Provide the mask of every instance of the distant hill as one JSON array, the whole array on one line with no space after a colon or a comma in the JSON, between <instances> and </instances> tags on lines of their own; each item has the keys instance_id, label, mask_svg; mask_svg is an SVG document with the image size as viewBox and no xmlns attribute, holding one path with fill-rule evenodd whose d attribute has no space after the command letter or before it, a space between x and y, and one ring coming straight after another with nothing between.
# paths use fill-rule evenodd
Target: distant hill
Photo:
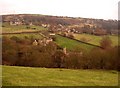
<instances>
[{"instance_id":1,"label":"distant hill","mask_svg":"<svg viewBox=\"0 0 120 88\"><path fill-rule=\"evenodd\" d=\"M76 25L81 27L82 24L84 27L91 26L98 29L99 27L100 29L113 30L118 29L118 21L116 20L107 20L99 19L83 18L78 17L76 18L72 17L56 16L43 15L33 14L13 14L11 15L3 15L2 18L3 22L10 22L19 21L27 25L31 23L35 25L49 24L52 25L58 25L60 24L64 26L71 26Z\"/></svg>"}]
</instances>

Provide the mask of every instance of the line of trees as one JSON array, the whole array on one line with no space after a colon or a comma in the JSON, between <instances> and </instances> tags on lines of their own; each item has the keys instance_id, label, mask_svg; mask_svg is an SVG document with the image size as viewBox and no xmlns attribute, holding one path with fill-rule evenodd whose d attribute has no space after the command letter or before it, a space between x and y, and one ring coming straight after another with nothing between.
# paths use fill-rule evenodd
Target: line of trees
<instances>
[{"instance_id":1,"label":"line of trees","mask_svg":"<svg viewBox=\"0 0 120 88\"><path fill-rule=\"evenodd\" d=\"M109 38L103 38L102 42L101 40L101 46L105 49L96 48L92 49L89 53L84 51L83 54L80 54L77 50L73 52L69 51L67 51L67 54L64 53L62 49L60 49L58 45L57 45L53 42L50 43L46 46L38 46L32 45L32 41L27 39L22 40L21 42L19 38L12 37L14 38L3 37L3 41L2 58L2 64L7 65L25 66L38 67L56 68L60 68L85 69L112 69L119 70L120 66L120 62L118 54L118 51L119 47L113 47L111 46L111 42Z\"/></svg>"}]
</instances>

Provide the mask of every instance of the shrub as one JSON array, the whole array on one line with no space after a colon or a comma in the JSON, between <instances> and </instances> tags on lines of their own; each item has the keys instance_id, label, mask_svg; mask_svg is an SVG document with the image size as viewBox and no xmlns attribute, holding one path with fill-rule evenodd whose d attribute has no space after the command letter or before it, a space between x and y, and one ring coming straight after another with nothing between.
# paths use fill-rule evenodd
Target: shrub
<instances>
[{"instance_id":1,"label":"shrub","mask_svg":"<svg viewBox=\"0 0 120 88\"><path fill-rule=\"evenodd\" d=\"M100 42L101 47L103 47L105 49L110 48L112 44L112 42L110 38L108 37L103 37L101 41Z\"/></svg>"},{"instance_id":2,"label":"shrub","mask_svg":"<svg viewBox=\"0 0 120 88\"><path fill-rule=\"evenodd\" d=\"M52 41L56 41L57 38L54 36L50 37L54 40Z\"/></svg>"},{"instance_id":3,"label":"shrub","mask_svg":"<svg viewBox=\"0 0 120 88\"><path fill-rule=\"evenodd\" d=\"M53 60L54 66L55 67L59 68L62 67L62 63L63 65L65 55L64 54L62 51L58 50L58 52L57 50L53 56Z\"/></svg>"},{"instance_id":4,"label":"shrub","mask_svg":"<svg viewBox=\"0 0 120 88\"><path fill-rule=\"evenodd\" d=\"M20 42L20 38L16 37L17 36L12 36L10 39L17 42Z\"/></svg>"},{"instance_id":5,"label":"shrub","mask_svg":"<svg viewBox=\"0 0 120 88\"><path fill-rule=\"evenodd\" d=\"M69 56L68 55L65 59L65 63L64 63L66 68L72 68L77 69L75 68L80 68L81 63L80 65L81 57L81 55L80 54L70 53Z\"/></svg>"},{"instance_id":6,"label":"shrub","mask_svg":"<svg viewBox=\"0 0 120 88\"><path fill-rule=\"evenodd\" d=\"M84 42L87 42L87 39L84 37L83 36L80 40Z\"/></svg>"}]
</instances>

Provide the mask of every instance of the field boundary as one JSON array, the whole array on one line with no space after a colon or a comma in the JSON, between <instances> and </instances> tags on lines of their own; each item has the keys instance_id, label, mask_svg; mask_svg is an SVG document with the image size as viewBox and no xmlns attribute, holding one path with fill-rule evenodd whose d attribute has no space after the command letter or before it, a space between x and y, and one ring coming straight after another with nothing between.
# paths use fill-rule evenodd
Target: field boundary
<instances>
[{"instance_id":1,"label":"field boundary","mask_svg":"<svg viewBox=\"0 0 120 88\"><path fill-rule=\"evenodd\" d=\"M47 37L43 34L41 33L40 32L42 31L23 31L21 32L9 32L0 34L0 35L4 35L15 34L23 34L36 33L40 33L40 36L41 34L43 37ZM60 35L62 34L57 34L57 35L70 39L74 40L78 42L82 43L96 47L104 49L103 48L103 47L89 43L85 42L72 38L66 36Z\"/></svg>"},{"instance_id":2,"label":"field boundary","mask_svg":"<svg viewBox=\"0 0 120 88\"><path fill-rule=\"evenodd\" d=\"M34 33L38 33L42 31L23 31L21 32L8 32L0 34L1 35L14 34L23 34Z\"/></svg>"}]
</instances>

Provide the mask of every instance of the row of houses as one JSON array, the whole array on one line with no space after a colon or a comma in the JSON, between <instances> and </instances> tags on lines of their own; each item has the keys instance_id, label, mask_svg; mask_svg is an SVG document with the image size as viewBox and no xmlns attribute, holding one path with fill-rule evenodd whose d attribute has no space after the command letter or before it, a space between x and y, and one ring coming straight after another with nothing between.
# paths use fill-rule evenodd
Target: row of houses
<instances>
[{"instance_id":1,"label":"row of houses","mask_svg":"<svg viewBox=\"0 0 120 88\"><path fill-rule=\"evenodd\" d=\"M41 24L41 26L45 28L49 28L50 26L50 24Z\"/></svg>"},{"instance_id":2,"label":"row of houses","mask_svg":"<svg viewBox=\"0 0 120 88\"><path fill-rule=\"evenodd\" d=\"M45 39L34 40L33 45L38 45L45 46L54 40L50 38L43 38Z\"/></svg>"},{"instance_id":3,"label":"row of houses","mask_svg":"<svg viewBox=\"0 0 120 88\"><path fill-rule=\"evenodd\" d=\"M10 21L9 24L12 25L25 25L25 22L23 21L17 20L15 21ZM32 26L33 24L31 21L28 25Z\"/></svg>"},{"instance_id":4,"label":"row of houses","mask_svg":"<svg viewBox=\"0 0 120 88\"><path fill-rule=\"evenodd\" d=\"M10 25L23 25L23 22L17 21L10 21Z\"/></svg>"},{"instance_id":5,"label":"row of houses","mask_svg":"<svg viewBox=\"0 0 120 88\"><path fill-rule=\"evenodd\" d=\"M45 39L35 40L34 39L33 45L35 46L39 45L43 46L47 46L49 43L53 41L50 37L49 39L43 38ZM66 56L68 54L66 48L66 47L62 49L62 51Z\"/></svg>"}]
</instances>

